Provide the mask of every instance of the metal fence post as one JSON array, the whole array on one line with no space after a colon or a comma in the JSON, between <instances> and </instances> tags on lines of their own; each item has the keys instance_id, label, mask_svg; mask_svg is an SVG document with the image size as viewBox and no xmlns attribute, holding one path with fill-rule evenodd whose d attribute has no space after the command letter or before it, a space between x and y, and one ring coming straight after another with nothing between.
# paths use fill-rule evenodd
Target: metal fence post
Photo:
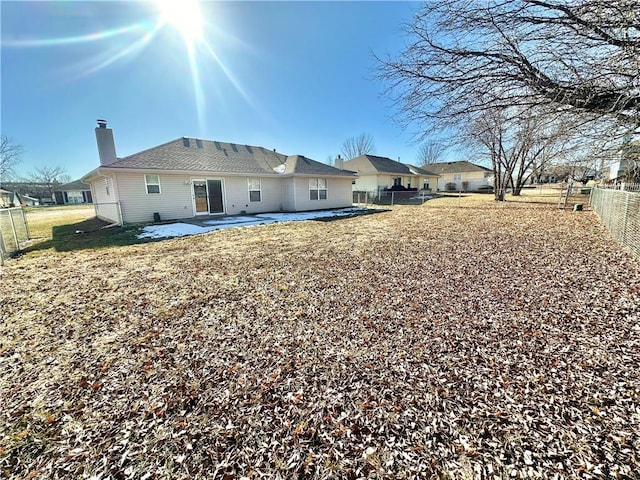
<instances>
[{"instance_id":1,"label":"metal fence post","mask_svg":"<svg viewBox=\"0 0 640 480\"><path fill-rule=\"evenodd\" d=\"M622 237L621 242L624 245L626 245L627 230L628 224L629 209L630 197L631 194L625 192L625 207L623 219Z\"/></svg>"},{"instance_id":2,"label":"metal fence post","mask_svg":"<svg viewBox=\"0 0 640 480\"><path fill-rule=\"evenodd\" d=\"M24 224L26 235L26 240L30 240L30 234L27 220L25 210L23 207L21 210Z\"/></svg>"},{"instance_id":3,"label":"metal fence post","mask_svg":"<svg viewBox=\"0 0 640 480\"><path fill-rule=\"evenodd\" d=\"M6 249L5 246L2 233L0 229L0 266L3 265L4 265L4 258Z\"/></svg>"},{"instance_id":4,"label":"metal fence post","mask_svg":"<svg viewBox=\"0 0 640 480\"><path fill-rule=\"evenodd\" d=\"M19 249L19 242L15 226L13 218L11 211L11 209L9 209L9 217L11 225L15 243L17 249Z\"/></svg>"}]
</instances>

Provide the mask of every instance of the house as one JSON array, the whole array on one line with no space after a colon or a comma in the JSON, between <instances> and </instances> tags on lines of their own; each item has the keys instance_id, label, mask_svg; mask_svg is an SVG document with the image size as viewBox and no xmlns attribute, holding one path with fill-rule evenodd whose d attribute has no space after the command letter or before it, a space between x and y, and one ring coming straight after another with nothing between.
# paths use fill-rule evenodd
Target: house
<instances>
[{"instance_id":1,"label":"house","mask_svg":"<svg viewBox=\"0 0 640 480\"><path fill-rule=\"evenodd\" d=\"M10 200L12 195L11 192L6 190L0 189L0 208L5 208L10 206L11 202Z\"/></svg>"},{"instance_id":2,"label":"house","mask_svg":"<svg viewBox=\"0 0 640 480\"><path fill-rule=\"evenodd\" d=\"M39 198L32 197L28 195L21 195L15 192L14 197L17 201L14 202L16 206L21 205L24 207L39 207L42 203Z\"/></svg>"},{"instance_id":3,"label":"house","mask_svg":"<svg viewBox=\"0 0 640 480\"><path fill-rule=\"evenodd\" d=\"M2 182L2 189L13 192L13 196L11 200L16 206L23 205L34 205L53 204L52 195L52 190L59 184L54 180L51 184L36 182Z\"/></svg>"},{"instance_id":4,"label":"house","mask_svg":"<svg viewBox=\"0 0 640 480\"><path fill-rule=\"evenodd\" d=\"M386 189L405 189L430 190L436 187L438 175L422 168L407 164L400 163L389 158L365 154L344 162L344 168L356 172L358 176L353 185L353 191L375 192Z\"/></svg>"},{"instance_id":5,"label":"house","mask_svg":"<svg viewBox=\"0 0 640 480\"><path fill-rule=\"evenodd\" d=\"M17 191L12 191L14 192L9 192L8 201L8 207L31 206L38 206L41 204L39 199L32 196L27 195L18 193Z\"/></svg>"},{"instance_id":6,"label":"house","mask_svg":"<svg viewBox=\"0 0 640 480\"><path fill-rule=\"evenodd\" d=\"M72 204L79 204L92 203L91 189L90 185L79 180L61 185L54 189L54 197L55 203L59 205Z\"/></svg>"},{"instance_id":7,"label":"house","mask_svg":"<svg viewBox=\"0 0 640 480\"><path fill-rule=\"evenodd\" d=\"M605 179L610 182L630 182L635 183L640 181L640 161L635 159L626 158L615 160L607 166L605 174Z\"/></svg>"},{"instance_id":8,"label":"house","mask_svg":"<svg viewBox=\"0 0 640 480\"><path fill-rule=\"evenodd\" d=\"M624 140L623 145L615 152L607 166L604 166L601 172L601 176L605 181L614 183L627 182L635 183L640 182L640 141L636 140L632 140L630 136L626 136Z\"/></svg>"},{"instance_id":9,"label":"house","mask_svg":"<svg viewBox=\"0 0 640 480\"><path fill-rule=\"evenodd\" d=\"M480 166L467 161L455 161L451 162L432 163L428 165L429 170L439 175L437 186L437 191L477 191L489 186L493 186L493 170Z\"/></svg>"},{"instance_id":10,"label":"house","mask_svg":"<svg viewBox=\"0 0 640 480\"><path fill-rule=\"evenodd\" d=\"M348 207L352 205L351 184L355 174L310 159L300 155L289 156L261 147L183 137L123 158L117 158L112 129L107 128L106 121L99 120L95 131L101 165L80 179L90 185L92 197L98 217L118 224L189 218L205 215L253 214L280 211L306 211Z\"/></svg>"}]
</instances>

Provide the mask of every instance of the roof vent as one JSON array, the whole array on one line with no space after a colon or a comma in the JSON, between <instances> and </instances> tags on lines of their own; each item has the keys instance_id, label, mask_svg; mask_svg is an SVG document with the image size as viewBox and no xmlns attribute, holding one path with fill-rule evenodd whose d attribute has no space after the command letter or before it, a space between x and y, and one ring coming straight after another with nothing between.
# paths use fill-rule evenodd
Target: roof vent
<instances>
[{"instance_id":1,"label":"roof vent","mask_svg":"<svg viewBox=\"0 0 640 480\"><path fill-rule=\"evenodd\" d=\"M107 121L103 119L97 119L98 128L106 128L107 126Z\"/></svg>"},{"instance_id":2,"label":"roof vent","mask_svg":"<svg viewBox=\"0 0 640 480\"><path fill-rule=\"evenodd\" d=\"M203 143L201 139L196 139L197 148L202 149L203 149Z\"/></svg>"},{"instance_id":3,"label":"roof vent","mask_svg":"<svg viewBox=\"0 0 640 480\"><path fill-rule=\"evenodd\" d=\"M220 143L218 141L214 141L215 146L217 150L222 150Z\"/></svg>"},{"instance_id":4,"label":"roof vent","mask_svg":"<svg viewBox=\"0 0 640 480\"><path fill-rule=\"evenodd\" d=\"M184 147L190 147L190 139L186 137L183 137L183 143Z\"/></svg>"},{"instance_id":5,"label":"roof vent","mask_svg":"<svg viewBox=\"0 0 640 480\"><path fill-rule=\"evenodd\" d=\"M233 143L230 144L233 151L237 153L238 151L238 150L235 144Z\"/></svg>"}]
</instances>

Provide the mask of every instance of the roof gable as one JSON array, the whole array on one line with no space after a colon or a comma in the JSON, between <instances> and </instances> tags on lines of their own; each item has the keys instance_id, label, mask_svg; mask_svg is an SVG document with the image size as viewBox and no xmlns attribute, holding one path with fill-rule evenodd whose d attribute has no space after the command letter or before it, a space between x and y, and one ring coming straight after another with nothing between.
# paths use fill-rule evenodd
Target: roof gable
<instances>
[{"instance_id":1,"label":"roof gable","mask_svg":"<svg viewBox=\"0 0 640 480\"><path fill-rule=\"evenodd\" d=\"M285 169L283 173L288 174L316 175L325 176L354 176L353 172L342 170L331 166L308 158L301 155L296 155L287 157Z\"/></svg>"},{"instance_id":2,"label":"roof gable","mask_svg":"<svg viewBox=\"0 0 640 480\"><path fill-rule=\"evenodd\" d=\"M363 174L372 173L392 173L408 175L413 175L407 165L400 163L389 158L366 154L344 162L344 167L358 172Z\"/></svg>"},{"instance_id":3,"label":"roof gable","mask_svg":"<svg viewBox=\"0 0 640 480\"><path fill-rule=\"evenodd\" d=\"M87 191L91 189L90 185L79 180L75 180L75 181L65 184L59 186L53 191Z\"/></svg>"},{"instance_id":4,"label":"roof gable","mask_svg":"<svg viewBox=\"0 0 640 480\"><path fill-rule=\"evenodd\" d=\"M482 166L466 161L456 161L454 162L448 162L432 163L427 165L430 170L438 174L471 172L492 172L492 170Z\"/></svg>"}]
</instances>

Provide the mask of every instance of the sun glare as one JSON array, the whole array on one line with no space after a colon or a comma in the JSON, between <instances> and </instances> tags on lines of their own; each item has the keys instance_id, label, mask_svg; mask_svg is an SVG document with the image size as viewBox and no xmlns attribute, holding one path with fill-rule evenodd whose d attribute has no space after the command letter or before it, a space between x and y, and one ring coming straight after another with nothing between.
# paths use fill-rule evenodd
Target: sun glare
<instances>
[{"instance_id":1,"label":"sun glare","mask_svg":"<svg viewBox=\"0 0 640 480\"><path fill-rule=\"evenodd\" d=\"M198 0L155 0L161 14L161 22L171 26L177 30L183 37L185 41L189 44L202 39L202 31L203 23Z\"/></svg>"}]
</instances>

